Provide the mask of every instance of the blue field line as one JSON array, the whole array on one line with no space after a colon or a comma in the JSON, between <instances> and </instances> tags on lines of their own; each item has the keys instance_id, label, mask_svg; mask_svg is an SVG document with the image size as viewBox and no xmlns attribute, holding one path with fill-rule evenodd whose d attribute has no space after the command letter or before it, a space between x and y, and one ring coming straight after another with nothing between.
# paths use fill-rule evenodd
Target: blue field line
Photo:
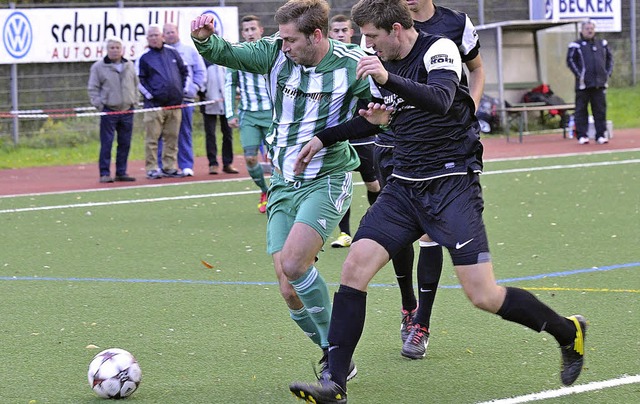
<instances>
[{"instance_id":1,"label":"blue field line","mask_svg":"<svg viewBox=\"0 0 640 404\"><path fill-rule=\"evenodd\" d=\"M0 276L0 280L5 281L52 281L75 282L101 282L124 283L155 283L188 284L223 285L246 285L269 286L277 285L276 281L258 282L236 281L220 281L200 280L178 279L129 279L107 278L87 278L71 277L67 278L49 277ZM521 277L501 279L497 280L498 285L499 284L548 278L569 276L584 273L601 272L627 268L640 267L640 261L630 263L565 271ZM369 285L371 287L395 287L397 284L386 284L374 283ZM455 285L440 285L439 288L446 289L458 289L462 287L459 284ZM334 282L328 285L337 286Z\"/></svg>"}]
</instances>

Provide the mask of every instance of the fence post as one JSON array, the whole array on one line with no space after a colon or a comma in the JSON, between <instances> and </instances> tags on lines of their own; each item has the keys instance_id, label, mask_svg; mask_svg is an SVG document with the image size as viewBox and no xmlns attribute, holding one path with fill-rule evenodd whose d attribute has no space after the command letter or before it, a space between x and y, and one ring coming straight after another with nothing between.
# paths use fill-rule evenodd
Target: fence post
<instances>
[{"instance_id":1,"label":"fence post","mask_svg":"<svg viewBox=\"0 0 640 404\"><path fill-rule=\"evenodd\" d=\"M15 63L11 65L11 102L13 111L17 111L19 107L18 100L18 85L17 66ZM12 134L14 145L17 145L19 142L19 119L17 115L14 115L12 119ZM9 8L15 9L16 5L14 1L9 3Z\"/></svg>"}]
</instances>

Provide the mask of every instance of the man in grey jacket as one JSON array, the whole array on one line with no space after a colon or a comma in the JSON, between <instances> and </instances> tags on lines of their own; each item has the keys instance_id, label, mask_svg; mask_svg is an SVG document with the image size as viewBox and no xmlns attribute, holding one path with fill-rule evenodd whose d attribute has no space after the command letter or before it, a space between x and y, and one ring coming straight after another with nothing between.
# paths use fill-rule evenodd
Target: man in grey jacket
<instances>
[{"instance_id":1,"label":"man in grey jacket","mask_svg":"<svg viewBox=\"0 0 640 404\"><path fill-rule=\"evenodd\" d=\"M106 114L101 116L100 125L100 136L101 146L99 158L100 183L111 183L115 181L135 181L135 178L127 175L127 164L131 141L133 126L133 112L123 112L133 110L138 100L137 88L138 80L133 62L123 57L123 44L120 38L110 37L106 40L107 56L95 62L91 67L88 85L88 92L91 104ZM117 131L117 145L115 169L115 178L111 177L110 170L111 154L114 137Z\"/></svg>"}]
</instances>

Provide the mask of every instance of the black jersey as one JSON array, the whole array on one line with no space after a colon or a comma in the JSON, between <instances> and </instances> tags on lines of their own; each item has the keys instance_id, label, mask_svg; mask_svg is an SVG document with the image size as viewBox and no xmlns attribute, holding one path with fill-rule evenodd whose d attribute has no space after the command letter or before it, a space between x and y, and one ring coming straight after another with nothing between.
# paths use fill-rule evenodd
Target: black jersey
<instances>
[{"instance_id":1,"label":"black jersey","mask_svg":"<svg viewBox=\"0 0 640 404\"><path fill-rule=\"evenodd\" d=\"M408 55L401 60L384 62L385 67L389 73L389 80L380 88L386 104L394 107L390 124L393 134L394 154L394 167L393 176L410 180L424 180L448 175L465 174L470 171L480 172L482 165L482 146L480 142L474 102L469 94L459 83L462 70L461 58L455 44L447 38L420 32L414 46Z\"/></svg>"},{"instance_id":2,"label":"black jersey","mask_svg":"<svg viewBox=\"0 0 640 404\"><path fill-rule=\"evenodd\" d=\"M479 53L480 44L477 32L469 17L464 13L444 7L434 5L435 9L434 15L426 21L420 21L414 20L414 26L417 30L431 34L437 35L441 35L450 39L454 42L458 49L462 62L465 63L477 57ZM377 135L376 142L379 146L384 146L391 147L392 134L386 133L381 133ZM461 80L461 84L468 89L468 81L463 69Z\"/></svg>"},{"instance_id":3,"label":"black jersey","mask_svg":"<svg viewBox=\"0 0 640 404\"><path fill-rule=\"evenodd\" d=\"M423 22L414 20L414 25L417 30L432 34L441 35L450 39L457 45L463 64L477 57L479 53L480 44L476 30L469 17L464 13L444 7L439 6L435 6L435 13L431 18Z\"/></svg>"}]
</instances>

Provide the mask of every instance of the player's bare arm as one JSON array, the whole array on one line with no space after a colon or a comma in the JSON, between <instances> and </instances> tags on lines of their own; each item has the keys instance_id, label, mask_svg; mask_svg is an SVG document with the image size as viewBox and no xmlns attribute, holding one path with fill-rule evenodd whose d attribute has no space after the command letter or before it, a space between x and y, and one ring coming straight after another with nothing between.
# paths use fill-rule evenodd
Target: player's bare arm
<instances>
[{"instance_id":1,"label":"player's bare arm","mask_svg":"<svg viewBox=\"0 0 640 404\"><path fill-rule=\"evenodd\" d=\"M294 166L294 173L297 175L302 174L316 153L325 147L325 143L333 144L338 140L347 140L347 134L356 135L353 137L368 136L377 132L363 122L354 123L357 121L353 120L337 126L326 129L315 136L301 149L296 159ZM381 103L370 102L367 106L367 109L359 109L357 113L375 128L381 125L388 125L392 109ZM362 132L349 129L340 131L340 127L345 127L353 124L358 125L358 129L362 129Z\"/></svg>"}]
</instances>

